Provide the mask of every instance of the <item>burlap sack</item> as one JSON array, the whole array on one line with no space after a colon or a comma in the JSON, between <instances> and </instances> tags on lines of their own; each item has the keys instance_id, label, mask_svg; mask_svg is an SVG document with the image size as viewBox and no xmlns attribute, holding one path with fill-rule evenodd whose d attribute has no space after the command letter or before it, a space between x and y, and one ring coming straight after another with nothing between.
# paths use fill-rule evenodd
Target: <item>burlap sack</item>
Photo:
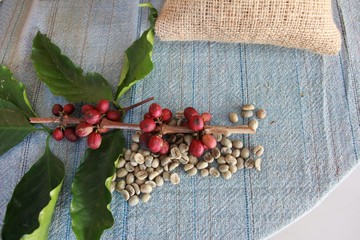
<instances>
[{"instance_id":1,"label":"burlap sack","mask_svg":"<svg viewBox=\"0 0 360 240\"><path fill-rule=\"evenodd\" d=\"M341 36L333 20L332 13L331 0L166 0L156 23L156 32L160 39L166 41L192 41L197 40L227 42L236 42L266 44L270 44L287 47L306 49L322 54L326 54L333 55L338 53L341 47Z\"/></svg>"}]
</instances>

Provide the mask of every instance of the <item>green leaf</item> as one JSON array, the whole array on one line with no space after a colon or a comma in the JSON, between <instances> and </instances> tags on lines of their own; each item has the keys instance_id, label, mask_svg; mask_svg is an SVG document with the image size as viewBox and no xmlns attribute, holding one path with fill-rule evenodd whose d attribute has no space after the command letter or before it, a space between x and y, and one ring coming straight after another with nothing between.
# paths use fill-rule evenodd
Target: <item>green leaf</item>
<instances>
[{"instance_id":1,"label":"green leaf","mask_svg":"<svg viewBox=\"0 0 360 240\"><path fill-rule=\"evenodd\" d=\"M20 82L14 78L12 73L11 72L7 67L0 65L0 98L11 102L21 110L28 117L34 117L35 115L27 97L25 86Z\"/></svg>"},{"instance_id":2,"label":"green leaf","mask_svg":"<svg viewBox=\"0 0 360 240\"><path fill-rule=\"evenodd\" d=\"M148 18L150 23L150 27L142 34L140 38L135 41L125 52L124 62L121 74L119 83L116 94L116 101L126 92L137 82L145 77L153 70L152 53L154 42L154 29L155 21L158 15L157 11L150 3L140 4L141 6L150 8L150 14Z\"/></svg>"},{"instance_id":3,"label":"green leaf","mask_svg":"<svg viewBox=\"0 0 360 240\"><path fill-rule=\"evenodd\" d=\"M60 95L65 97L69 102L97 102L102 99L113 100L112 90L108 82L98 73L93 73L85 75L84 77L82 69L76 67L72 61L67 57L61 54L59 47L52 43L46 35L38 32L33 41L33 47L31 56L39 79L45 83L53 94L58 96Z\"/></svg>"},{"instance_id":4,"label":"green leaf","mask_svg":"<svg viewBox=\"0 0 360 240\"><path fill-rule=\"evenodd\" d=\"M115 130L103 136L102 142L100 148L96 150L88 149L85 154L84 160L79 167L76 173L74 181L72 185L72 199L70 212L72 219L72 228L78 240L86 240L99 239L104 230L112 227L114 220L109 207L111 200L110 185L112 176L115 172L115 162L122 152L124 145L124 138L121 130Z\"/></svg>"},{"instance_id":5,"label":"green leaf","mask_svg":"<svg viewBox=\"0 0 360 240\"><path fill-rule=\"evenodd\" d=\"M29 134L33 132L37 131L37 129L31 125L26 117L21 110L12 103L4 99L0 99L0 155L1 155L20 142Z\"/></svg>"},{"instance_id":6,"label":"green leaf","mask_svg":"<svg viewBox=\"0 0 360 240\"><path fill-rule=\"evenodd\" d=\"M44 155L30 168L30 169L22 178L16 187L7 208L2 231L2 236L3 240L22 239L26 240L30 239L37 240L47 239L48 235L49 227L55 207L59 192L61 188L65 172L64 169L64 165L50 150L47 143Z\"/></svg>"}]
</instances>

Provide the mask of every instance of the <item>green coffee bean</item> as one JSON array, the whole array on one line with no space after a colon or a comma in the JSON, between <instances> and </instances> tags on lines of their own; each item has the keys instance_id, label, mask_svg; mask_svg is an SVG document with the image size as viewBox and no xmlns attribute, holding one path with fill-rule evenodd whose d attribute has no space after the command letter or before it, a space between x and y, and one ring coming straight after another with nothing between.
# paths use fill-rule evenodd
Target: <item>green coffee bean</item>
<instances>
[{"instance_id":1,"label":"green coffee bean","mask_svg":"<svg viewBox=\"0 0 360 240\"><path fill-rule=\"evenodd\" d=\"M248 125L252 130L256 131L258 127L258 121L255 119L251 119L253 120L250 120Z\"/></svg>"},{"instance_id":2,"label":"green coffee bean","mask_svg":"<svg viewBox=\"0 0 360 240\"><path fill-rule=\"evenodd\" d=\"M255 168L257 171L261 171L261 162L262 162L261 158L257 158L254 163Z\"/></svg>"},{"instance_id":3,"label":"green coffee bean","mask_svg":"<svg viewBox=\"0 0 360 240\"><path fill-rule=\"evenodd\" d=\"M152 162L152 165L150 165L154 168L157 168L160 164L160 162L158 158L154 158Z\"/></svg>"},{"instance_id":4,"label":"green coffee bean","mask_svg":"<svg viewBox=\"0 0 360 240\"><path fill-rule=\"evenodd\" d=\"M219 165L218 169L221 173L224 172L228 171L229 169L229 165L225 164L221 164L223 165Z\"/></svg>"},{"instance_id":5,"label":"green coffee bean","mask_svg":"<svg viewBox=\"0 0 360 240\"><path fill-rule=\"evenodd\" d=\"M246 147L241 150L241 155L240 153L241 158L245 159L249 158L250 152L248 148Z\"/></svg>"},{"instance_id":6,"label":"green coffee bean","mask_svg":"<svg viewBox=\"0 0 360 240\"><path fill-rule=\"evenodd\" d=\"M120 157L117 163L117 166L115 167L119 168L123 168L125 166L126 162L126 160L125 159L121 157L121 159Z\"/></svg>"},{"instance_id":7,"label":"green coffee bean","mask_svg":"<svg viewBox=\"0 0 360 240\"><path fill-rule=\"evenodd\" d=\"M223 144L223 146L228 148L232 148L232 144L231 140L227 139L229 138L223 137L221 141L220 142L222 146Z\"/></svg>"},{"instance_id":8,"label":"green coffee bean","mask_svg":"<svg viewBox=\"0 0 360 240\"><path fill-rule=\"evenodd\" d=\"M130 206L134 206L138 204L139 202L139 197L136 195L132 196L131 196L128 201Z\"/></svg>"},{"instance_id":9,"label":"green coffee bean","mask_svg":"<svg viewBox=\"0 0 360 240\"><path fill-rule=\"evenodd\" d=\"M229 120L234 123L237 123L239 119L238 120L238 115L235 113L233 112L229 114Z\"/></svg>"},{"instance_id":10,"label":"green coffee bean","mask_svg":"<svg viewBox=\"0 0 360 240\"><path fill-rule=\"evenodd\" d=\"M134 186L128 185L125 187L125 190L130 194L128 195L133 196L135 193L135 189L132 187Z\"/></svg>"},{"instance_id":11,"label":"green coffee bean","mask_svg":"<svg viewBox=\"0 0 360 240\"><path fill-rule=\"evenodd\" d=\"M243 142L239 140L234 140L232 143L233 147L237 149L241 149L243 146Z\"/></svg>"},{"instance_id":12,"label":"green coffee bean","mask_svg":"<svg viewBox=\"0 0 360 240\"><path fill-rule=\"evenodd\" d=\"M151 193L153 189L151 185L149 184L144 184L140 186L140 191L143 193Z\"/></svg>"},{"instance_id":13,"label":"green coffee bean","mask_svg":"<svg viewBox=\"0 0 360 240\"><path fill-rule=\"evenodd\" d=\"M209 170L205 168L206 169L202 169L200 172L200 175L203 177L205 177L209 175Z\"/></svg>"},{"instance_id":14,"label":"green coffee bean","mask_svg":"<svg viewBox=\"0 0 360 240\"><path fill-rule=\"evenodd\" d=\"M229 170L232 174L236 173L238 169L237 169L236 165L231 165L229 166Z\"/></svg>"},{"instance_id":15,"label":"green coffee bean","mask_svg":"<svg viewBox=\"0 0 360 240\"><path fill-rule=\"evenodd\" d=\"M170 173L168 172L164 172L163 171L162 176L165 182L170 181Z\"/></svg>"},{"instance_id":16,"label":"green coffee bean","mask_svg":"<svg viewBox=\"0 0 360 240\"><path fill-rule=\"evenodd\" d=\"M149 180L145 182L146 185L150 185L153 189L157 186L155 182L156 181L153 181Z\"/></svg>"},{"instance_id":17,"label":"green coffee bean","mask_svg":"<svg viewBox=\"0 0 360 240\"><path fill-rule=\"evenodd\" d=\"M262 156L264 152L264 147L260 145L256 146L255 146L253 150L253 153L257 156Z\"/></svg>"},{"instance_id":18,"label":"green coffee bean","mask_svg":"<svg viewBox=\"0 0 360 240\"><path fill-rule=\"evenodd\" d=\"M171 162L171 158L166 156L167 157L162 158L161 162L161 166L164 166L170 163Z\"/></svg>"},{"instance_id":19,"label":"green coffee bean","mask_svg":"<svg viewBox=\"0 0 360 240\"><path fill-rule=\"evenodd\" d=\"M244 168L244 159L240 157L238 159L237 157L237 162L236 166L238 170L240 170Z\"/></svg>"},{"instance_id":20,"label":"green coffee bean","mask_svg":"<svg viewBox=\"0 0 360 240\"><path fill-rule=\"evenodd\" d=\"M148 176L148 172L144 170L142 171L140 171L135 174L135 175L137 178L138 179L142 180L147 178Z\"/></svg>"},{"instance_id":21,"label":"green coffee bean","mask_svg":"<svg viewBox=\"0 0 360 240\"><path fill-rule=\"evenodd\" d=\"M186 171L188 171L193 168L194 168L194 165L190 163L189 163L185 165L184 165L183 169Z\"/></svg>"},{"instance_id":22,"label":"green coffee bean","mask_svg":"<svg viewBox=\"0 0 360 240\"><path fill-rule=\"evenodd\" d=\"M224 177L223 178L228 180L229 179L232 177L232 173L228 170L228 171L223 172L220 174Z\"/></svg>"},{"instance_id":23,"label":"green coffee bean","mask_svg":"<svg viewBox=\"0 0 360 240\"><path fill-rule=\"evenodd\" d=\"M193 176L197 174L197 168L194 167L192 168L187 171L186 172L188 176Z\"/></svg>"},{"instance_id":24,"label":"green coffee bean","mask_svg":"<svg viewBox=\"0 0 360 240\"><path fill-rule=\"evenodd\" d=\"M214 149L210 149L212 150L210 151L212 155L215 159L218 159L221 155L221 154L220 150L216 147Z\"/></svg>"},{"instance_id":25,"label":"green coffee bean","mask_svg":"<svg viewBox=\"0 0 360 240\"><path fill-rule=\"evenodd\" d=\"M225 160L227 164L232 165L236 165L237 161L235 157L229 154L227 156L226 154Z\"/></svg>"},{"instance_id":26,"label":"green coffee bean","mask_svg":"<svg viewBox=\"0 0 360 240\"><path fill-rule=\"evenodd\" d=\"M209 174L214 177L216 177L216 178L220 176L220 173L216 168L212 167L209 169Z\"/></svg>"},{"instance_id":27,"label":"green coffee bean","mask_svg":"<svg viewBox=\"0 0 360 240\"><path fill-rule=\"evenodd\" d=\"M140 194L140 188L138 184L134 183L131 184L131 185L134 189L135 190L135 194L138 195Z\"/></svg>"},{"instance_id":28,"label":"green coffee bean","mask_svg":"<svg viewBox=\"0 0 360 240\"><path fill-rule=\"evenodd\" d=\"M226 164L225 157L222 156L217 159L217 163L220 165L221 164Z\"/></svg>"},{"instance_id":29,"label":"green coffee bean","mask_svg":"<svg viewBox=\"0 0 360 240\"><path fill-rule=\"evenodd\" d=\"M128 191L126 190L121 190L120 192L126 201L128 201L130 197L130 195Z\"/></svg>"},{"instance_id":30,"label":"green coffee bean","mask_svg":"<svg viewBox=\"0 0 360 240\"><path fill-rule=\"evenodd\" d=\"M129 173L128 175L127 173L126 180L126 184L128 184L128 185L134 182L135 180L134 174L133 173Z\"/></svg>"},{"instance_id":31,"label":"green coffee bean","mask_svg":"<svg viewBox=\"0 0 360 240\"><path fill-rule=\"evenodd\" d=\"M149 174L149 180L153 180L154 179L161 174L159 173L161 172L155 171Z\"/></svg>"},{"instance_id":32,"label":"green coffee bean","mask_svg":"<svg viewBox=\"0 0 360 240\"><path fill-rule=\"evenodd\" d=\"M145 166L148 167L152 167L152 163L154 158L152 157L154 156L149 155L151 156L146 156L145 159Z\"/></svg>"},{"instance_id":33,"label":"green coffee bean","mask_svg":"<svg viewBox=\"0 0 360 240\"><path fill-rule=\"evenodd\" d=\"M256 115L258 119L262 119L266 118L267 113L266 110L262 109L259 109L256 113Z\"/></svg>"},{"instance_id":34,"label":"green coffee bean","mask_svg":"<svg viewBox=\"0 0 360 240\"><path fill-rule=\"evenodd\" d=\"M254 105L250 104L244 104L244 106L243 104L241 109L244 111L251 111L255 109Z\"/></svg>"},{"instance_id":35,"label":"green coffee bean","mask_svg":"<svg viewBox=\"0 0 360 240\"><path fill-rule=\"evenodd\" d=\"M172 171L176 169L180 164L179 162L174 162L170 164L169 165L169 171Z\"/></svg>"},{"instance_id":36,"label":"green coffee bean","mask_svg":"<svg viewBox=\"0 0 360 240\"><path fill-rule=\"evenodd\" d=\"M222 147L220 151L222 152L220 153L224 155L231 154L232 154L232 152L231 148L227 147Z\"/></svg>"},{"instance_id":37,"label":"green coffee bean","mask_svg":"<svg viewBox=\"0 0 360 240\"><path fill-rule=\"evenodd\" d=\"M254 168L255 164L255 161L252 159L248 159L244 162L246 163L244 164L247 169L251 169Z\"/></svg>"},{"instance_id":38,"label":"green coffee bean","mask_svg":"<svg viewBox=\"0 0 360 240\"><path fill-rule=\"evenodd\" d=\"M157 186L163 186L164 182L163 178L161 176L157 176L155 179L155 182Z\"/></svg>"},{"instance_id":39,"label":"green coffee bean","mask_svg":"<svg viewBox=\"0 0 360 240\"><path fill-rule=\"evenodd\" d=\"M233 150L231 155L236 158L239 157L241 152L240 149L236 149L234 150Z\"/></svg>"},{"instance_id":40,"label":"green coffee bean","mask_svg":"<svg viewBox=\"0 0 360 240\"><path fill-rule=\"evenodd\" d=\"M170 182L174 185L176 185L180 183L180 178L177 173L172 173L170 176Z\"/></svg>"},{"instance_id":41,"label":"green coffee bean","mask_svg":"<svg viewBox=\"0 0 360 240\"><path fill-rule=\"evenodd\" d=\"M188 151L189 150L189 146L187 144L183 143L180 143L178 148L182 154Z\"/></svg>"},{"instance_id":42,"label":"green coffee bean","mask_svg":"<svg viewBox=\"0 0 360 240\"><path fill-rule=\"evenodd\" d=\"M141 132L140 131L136 131L131 137L132 142L137 143L139 143L139 138L141 134Z\"/></svg>"},{"instance_id":43,"label":"green coffee bean","mask_svg":"<svg viewBox=\"0 0 360 240\"><path fill-rule=\"evenodd\" d=\"M196 166L196 168L200 170L205 168L208 167L208 163L204 161L200 161L202 162L198 162Z\"/></svg>"},{"instance_id":44,"label":"green coffee bean","mask_svg":"<svg viewBox=\"0 0 360 240\"><path fill-rule=\"evenodd\" d=\"M221 141L223 137L222 134L218 134L214 133L212 134L218 143L219 142Z\"/></svg>"},{"instance_id":45,"label":"green coffee bean","mask_svg":"<svg viewBox=\"0 0 360 240\"><path fill-rule=\"evenodd\" d=\"M128 173L128 171L124 168L120 168L116 173L118 178L122 178L126 176Z\"/></svg>"},{"instance_id":46,"label":"green coffee bean","mask_svg":"<svg viewBox=\"0 0 360 240\"><path fill-rule=\"evenodd\" d=\"M131 149L126 149L124 155L124 159L128 161L130 160L130 157L132 153Z\"/></svg>"},{"instance_id":47,"label":"green coffee bean","mask_svg":"<svg viewBox=\"0 0 360 240\"><path fill-rule=\"evenodd\" d=\"M240 115L244 118L249 118L253 116L253 111L243 110Z\"/></svg>"},{"instance_id":48,"label":"green coffee bean","mask_svg":"<svg viewBox=\"0 0 360 240\"><path fill-rule=\"evenodd\" d=\"M151 196L150 194L146 193L144 194L143 194L141 199L143 203L146 203L150 200Z\"/></svg>"},{"instance_id":49,"label":"green coffee bean","mask_svg":"<svg viewBox=\"0 0 360 240\"><path fill-rule=\"evenodd\" d=\"M130 149L134 152L138 151L139 149L139 144L138 144L134 142L134 143L131 144Z\"/></svg>"}]
</instances>

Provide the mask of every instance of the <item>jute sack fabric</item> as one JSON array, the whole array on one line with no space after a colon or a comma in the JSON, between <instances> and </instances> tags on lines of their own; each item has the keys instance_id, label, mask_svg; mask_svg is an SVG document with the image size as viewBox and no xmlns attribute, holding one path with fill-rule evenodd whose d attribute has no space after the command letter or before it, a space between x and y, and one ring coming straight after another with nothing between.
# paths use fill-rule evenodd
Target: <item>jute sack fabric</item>
<instances>
[{"instance_id":1,"label":"jute sack fabric","mask_svg":"<svg viewBox=\"0 0 360 240\"><path fill-rule=\"evenodd\" d=\"M333 20L331 2L331 0L166 0L160 14L156 24L156 32L160 39L166 41L192 41L196 40L226 42L235 42L265 44L269 44L293 48L307 49L321 54L334 55L340 51L341 45L341 36Z\"/></svg>"}]
</instances>

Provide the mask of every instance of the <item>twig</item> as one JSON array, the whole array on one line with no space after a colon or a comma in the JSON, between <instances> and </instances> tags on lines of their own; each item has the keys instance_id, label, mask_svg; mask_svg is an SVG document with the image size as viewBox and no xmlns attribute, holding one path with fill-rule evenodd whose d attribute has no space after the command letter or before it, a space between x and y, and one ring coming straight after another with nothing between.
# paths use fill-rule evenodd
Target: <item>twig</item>
<instances>
[{"instance_id":1,"label":"twig","mask_svg":"<svg viewBox=\"0 0 360 240\"><path fill-rule=\"evenodd\" d=\"M253 134L257 132L252 129L247 125L240 125L238 126L205 126L204 132L210 134L214 133L223 134ZM75 125L79 123L84 120L80 118L76 118L65 116L61 117L43 118L30 118L30 123L60 123L63 125ZM103 118L99 125L100 128L115 129L120 129L133 130L137 131L141 129L138 124L132 124L120 122L111 121L106 118ZM170 126L166 124L161 124L163 125L156 127L155 131L160 133L164 135L166 134L183 133L194 133L194 131L188 127L184 126Z\"/></svg>"},{"instance_id":2,"label":"twig","mask_svg":"<svg viewBox=\"0 0 360 240\"><path fill-rule=\"evenodd\" d=\"M136 130L134 131L140 130L140 128L138 124L132 124L120 122L117 122L106 119L108 118L103 118L100 124L101 129L102 128L115 129L121 129L132 130Z\"/></svg>"},{"instance_id":3,"label":"twig","mask_svg":"<svg viewBox=\"0 0 360 240\"><path fill-rule=\"evenodd\" d=\"M208 134L215 134L213 133L222 134L255 134L256 132L247 125L240 125L238 126L205 126L204 128L204 132ZM193 133L197 131L194 131L188 127L184 126L171 126L164 124L160 127L159 131L163 134L180 133Z\"/></svg>"},{"instance_id":4,"label":"twig","mask_svg":"<svg viewBox=\"0 0 360 240\"><path fill-rule=\"evenodd\" d=\"M53 117L39 118L31 117L30 119L30 123L60 123L63 125L79 124L82 121L84 121L80 118L78 118L70 117L66 115L65 115L61 117Z\"/></svg>"},{"instance_id":5,"label":"twig","mask_svg":"<svg viewBox=\"0 0 360 240\"><path fill-rule=\"evenodd\" d=\"M151 101L155 98L154 97L150 97L150 98L144 100L133 105L123 108L122 110L127 111L128 111L141 105Z\"/></svg>"}]
</instances>

